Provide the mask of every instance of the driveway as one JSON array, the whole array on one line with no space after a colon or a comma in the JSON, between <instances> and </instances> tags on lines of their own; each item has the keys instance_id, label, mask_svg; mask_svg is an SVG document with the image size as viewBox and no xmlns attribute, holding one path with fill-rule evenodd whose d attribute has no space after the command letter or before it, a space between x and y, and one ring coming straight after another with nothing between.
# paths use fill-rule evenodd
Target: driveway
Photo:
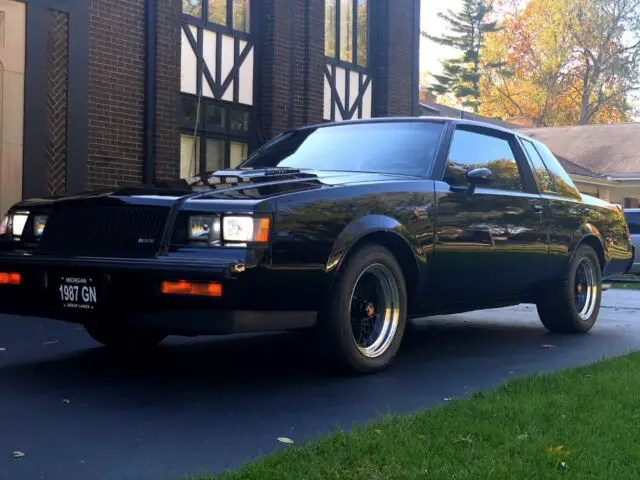
<instances>
[{"instance_id":1,"label":"driveway","mask_svg":"<svg viewBox=\"0 0 640 480\"><path fill-rule=\"evenodd\" d=\"M105 354L77 326L0 316L0 377L0 479L40 480L97 479L113 480L164 479L198 471L219 471L280 447L276 437L287 436L300 443L339 426L345 428L379 414L395 411L412 411L528 373L581 364L640 349L640 291L606 291L599 324L586 336L554 336L540 326L534 307L526 306L431 319L420 323L420 330L407 340L393 368L383 374L361 378L334 378L323 373L293 334L221 339L172 340L155 357L125 365ZM25 453L22 458L12 458L14 450Z\"/></svg>"}]
</instances>

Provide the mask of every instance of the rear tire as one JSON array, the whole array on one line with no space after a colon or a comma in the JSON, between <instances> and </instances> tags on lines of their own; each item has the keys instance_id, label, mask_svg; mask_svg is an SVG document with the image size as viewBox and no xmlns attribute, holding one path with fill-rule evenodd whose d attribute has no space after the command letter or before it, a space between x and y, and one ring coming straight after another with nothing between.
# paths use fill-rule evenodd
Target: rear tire
<instances>
[{"instance_id":1,"label":"rear tire","mask_svg":"<svg viewBox=\"0 0 640 480\"><path fill-rule=\"evenodd\" d=\"M407 297L405 280L402 270L393 254L384 247L376 245L367 245L349 257L340 272L332 291L326 308L320 315L317 331L320 335L322 341L318 346L324 355L342 372L352 374L365 374L378 372L387 368L392 362L399 350L405 329L407 314Z\"/></svg>"},{"instance_id":2,"label":"rear tire","mask_svg":"<svg viewBox=\"0 0 640 480\"><path fill-rule=\"evenodd\" d=\"M586 333L593 327L597 320L601 304L602 286L602 276L600 262L594 249L588 245L582 245L575 252L567 269L559 280L551 284L537 302L537 311L544 326L549 330L556 333Z\"/></svg>"},{"instance_id":3,"label":"rear tire","mask_svg":"<svg viewBox=\"0 0 640 480\"><path fill-rule=\"evenodd\" d=\"M157 346L168 337L162 332L144 331L117 325L90 324L85 326L86 331L92 339L110 349L118 352L129 353L135 353L152 349Z\"/></svg>"}]
</instances>

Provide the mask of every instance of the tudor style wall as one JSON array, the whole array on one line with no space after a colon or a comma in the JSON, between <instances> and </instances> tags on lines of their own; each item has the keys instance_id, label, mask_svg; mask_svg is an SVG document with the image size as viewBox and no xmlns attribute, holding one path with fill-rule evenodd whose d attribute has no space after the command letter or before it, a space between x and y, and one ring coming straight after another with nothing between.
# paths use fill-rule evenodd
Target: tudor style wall
<instances>
[{"instance_id":1,"label":"tudor style wall","mask_svg":"<svg viewBox=\"0 0 640 480\"><path fill-rule=\"evenodd\" d=\"M419 0L22 0L26 11L24 134L22 197L30 197L71 192L192 175L198 172L237 165L247 153L285 129L316 122L386 115L411 115L417 98L417 49ZM18 190L3 189L10 202L19 196L19 180L9 182ZM145 114L147 92L152 98L152 122ZM150 4L154 7L152 24L145 23ZM20 164L13 161L13 172L19 177ZM154 51L155 66L145 54ZM148 40L146 25L154 27ZM154 139L145 143L150 128ZM11 175L0 169L5 180Z\"/></svg>"},{"instance_id":2,"label":"tudor style wall","mask_svg":"<svg viewBox=\"0 0 640 480\"><path fill-rule=\"evenodd\" d=\"M392 115L418 115L418 49L420 0L246 0L242 2L185 0L183 4L181 63L181 86L183 109L181 115L181 177L191 176L203 170L237 165L239 153L256 147L285 129L305 124ZM231 126L228 117L243 110L247 120L241 123L242 131ZM247 8L250 13L250 25L243 23L240 29L230 25L232 17L246 15ZM227 87L239 85L247 95L238 96ZM226 8L228 13L212 17L210 10ZM231 11L232 4L244 12ZM241 46L231 54L234 43ZM248 95L249 85L253 85L252 96ZM242 55L245 49L251 52L250 56Z\"/></svg>"}]
</instances>

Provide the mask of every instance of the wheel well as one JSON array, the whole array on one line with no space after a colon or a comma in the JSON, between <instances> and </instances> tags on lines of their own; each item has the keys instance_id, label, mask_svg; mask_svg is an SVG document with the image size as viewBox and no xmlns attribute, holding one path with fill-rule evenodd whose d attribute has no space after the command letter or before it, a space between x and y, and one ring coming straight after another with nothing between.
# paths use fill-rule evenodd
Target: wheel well
<instances>
[{"instance_id":1,"label":"wheel well","mask_svg":"<svg viewBox=\"0 0 640 480\"><path fill-rule=\"evenodd\" d=\"M419 273L414 254L410 246L400 237L396 234L388 232L373 232L359 239L348 251L343 261L344 262L356 252L366 245L374 244L386 247L396 258L404 274L409 302L414 298L414 290L417 286L419 277Z\"/></svg>"},{"instance_id":2,"label":"wheel well","mask_svg":"<svg viewBox=\"0 0 640 480\"><path fill-rule=\"evenodd\" d=\"M604 269L605 263L605 259L604 250L602 245L599 239L594 236L588 236L582 240L581 245L588 245L592 247L595 251L598 257L601 269Z\"/></svg>"}]
</instances>

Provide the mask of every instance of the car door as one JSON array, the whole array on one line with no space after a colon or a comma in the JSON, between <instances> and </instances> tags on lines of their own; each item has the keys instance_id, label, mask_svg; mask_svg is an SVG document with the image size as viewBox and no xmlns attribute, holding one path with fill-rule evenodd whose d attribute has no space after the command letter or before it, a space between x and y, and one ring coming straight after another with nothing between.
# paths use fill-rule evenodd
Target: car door
<instances>
[{"instance_id":1,"label":"car door","mask_svg":"<svg viewBox=\"0 0 640 480\"><path fill-rule=\"evenodd\" d=\"M458 124L453 132L448 153L441 165L441 180L436 181L436 239L434 260L435 280L439 300L448 302L475 303L490 302L526 292L541 274L548 251L548 242L544 219L544 203L536 190L531 171L514 135L504 131L462 124ZM464 173L477 168L489 168L492 173L489 183L478 187L470 194Z\"/></svg>"}]
</instances>

